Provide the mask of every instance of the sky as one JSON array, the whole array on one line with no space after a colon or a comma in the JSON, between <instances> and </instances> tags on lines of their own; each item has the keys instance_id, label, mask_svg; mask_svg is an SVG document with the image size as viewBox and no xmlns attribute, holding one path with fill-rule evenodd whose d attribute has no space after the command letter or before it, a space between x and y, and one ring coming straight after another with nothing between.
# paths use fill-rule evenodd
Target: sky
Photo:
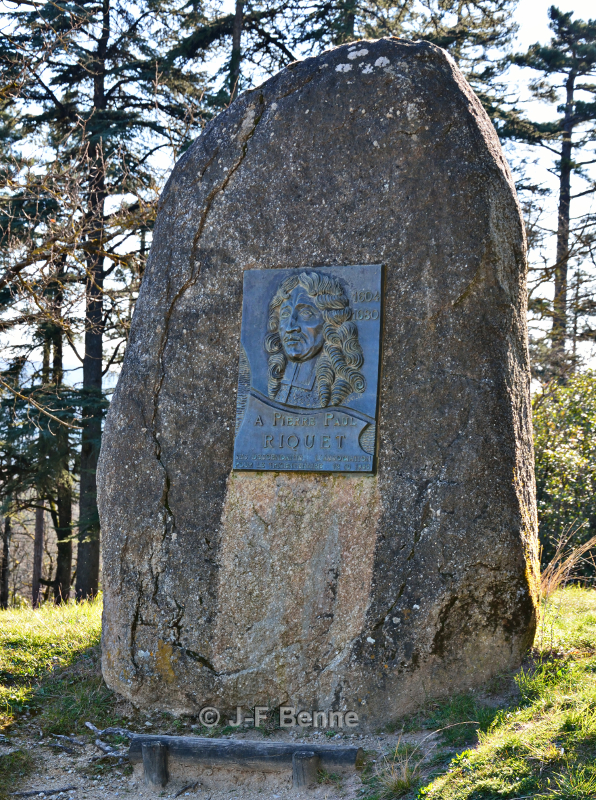
<instances>
[{"instance_id":1,"label":"sky","mask_svg":"<svg viewBox=\"0 0 596 800\"><path fill-rule=\"evenodd\" d=\"M520 0L514 18L518 26L517 41L514 49L520 52L527 50L529 46L537 42L544 44L548 43L552 35L549 27L548 10L551 5L555 5L563 12L574 11L574 17L585 20L596 17L596 0L563 0L559 3L552 0ZM546 105L541 109L538 103L532 109L532 113L537 120L546 119L552 117L552 109ZM520 84L520 94L525 97L527 94ZM526 71L514 69L512 70L520 75ZM528 78L526 73L523 78Z\"/></svg>"},{"instance_id":2,"label":"sky","mask_svg":"<svg viewBox=\"0 0 596 800\"><path fill-rule=\"evenodd\" d=\"M518 39L520 49L524 49L538 41L545 44L551 36L548 27L548 10L551 5L556 5L562 12L573 11L575 17L585 20L596 17L596 3L592 0L561 0L557 2L550 0L521 0L514 16L519 26Z\"/></svg>"}]
</instances>

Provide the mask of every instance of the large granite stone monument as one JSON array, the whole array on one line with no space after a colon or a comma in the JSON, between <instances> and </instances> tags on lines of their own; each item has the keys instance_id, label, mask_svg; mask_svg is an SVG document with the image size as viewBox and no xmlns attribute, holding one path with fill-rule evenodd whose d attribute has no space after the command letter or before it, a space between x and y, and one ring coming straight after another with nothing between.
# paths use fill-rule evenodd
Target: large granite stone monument
<instances>
[{"instance_id":1,"label":"large granite stone monument","mask_svg":"<svg viewBox=\"0 0 596 800\"><path fill-rule=\"evenodd\" d=\"M429 696L471 689L496 673L517 666L532 639L536 618L537 557L527 341L524 232L511 177L492 124L454 63L444 51L430 44L386 39L353 43L293 65L235 102L214 120L177 164L164 191L121 376L106 423L98 479L104 566L103 672L108 685L140 706L193 714L208 705L222 710L284 704L298 709L353 711L364 725L394 718Z\"/></svg>"}]
</instances>

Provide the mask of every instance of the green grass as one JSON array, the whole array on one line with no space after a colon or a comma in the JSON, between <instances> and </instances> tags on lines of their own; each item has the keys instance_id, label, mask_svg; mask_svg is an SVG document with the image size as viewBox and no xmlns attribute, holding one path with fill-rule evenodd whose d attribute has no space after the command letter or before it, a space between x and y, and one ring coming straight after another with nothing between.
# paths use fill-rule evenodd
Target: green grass
<instances>
[{"instance_id":1,"label":"green grass","mask_svg":"<svg viewBox=\"0 0 596 800\"><path fill-rule=\"evenodd\" d=\"M101 633L101 605L99 601L90 603L66 604L59 606L45 605L38 609L22 608L0 612L0 702L9 715L15 710L20 711L32 695L32 689L40 678L59 668L70 664L89 648L98 644Z\"/></svg>"},{"instance_id":2,"label":"green grass","mask_svg":"<svg viewBox=\"0 0 596 800\"><path fill-rule=\"evenodd\" d=\"M335 786L337 789L341 789L342 784L342 780L341 776L335 773L330 773L327 771L322 769L318 771L317 779L317 783L322 784Z\"/></svg>"},{"instance_id":3,"label":"green grass","mask_svg":"<svg viewBox=\"0 0 596 800\"><path fill-rule=\"evenodd\" d=\"M16 750L6 754L0 754L0 800L4 800L9 797L21 780L32 771L34 764L34 760L28 752L21 750Z\"/></svg>"},{"instance_id":4,"label":"green grass","mask_svg":"<svg viewBox=\"0 0 596 800\"><path fill-rule=\"evenodd\" d=\"M101 716L112 695L103 684L99 670L99 644L101 633L101 599L92 602L57 605L47 604L36 610L21 608L0 612L0 725L5 728L22 715L38 715L38 722L44 733L68 733L70 728L87 713Z\"/></svg>"},{"instance_id":5,"label":"green grass","mask_svg":"<svg viewBox=\"0 0 596 800\"><path fill-rule=\"evenodd\" d=\"M9 738L0 748L0 800L10 795L25 776L34 769L35 759L25 748L2 754L14 734L26 732L29 724L34 724L36 737L42 731L44 735L78 733L85 732L84 722L90 720L99 726L121 722L115 712L115 696L104 684L100 670L101 602L100 598L92 602L72 603L59 606L47 604L36 610L27 607L0 611L0 728Z\"/></svg>"},{"instance_id":6,"label":"green grass","mask_svg":"<svg viewBox=\"0 0 596 800\"><path fill-rule=\"evenodd\" d=\"M424 727L428 729L439 730L443 744L455 747L478 742L478 732L487 730L495 718L498 712L495 708L479 702L475 695L455 695L445 703L440 703L433 713L426 718Z\"/></svg>"},{"instance_id":7,"label":"green grass","mask_svg":"<svg viewBox=\"0 0 596 800\"><path fill-rule=\"evenodd\" d=\"M577 657L583 654L590 655L596 651L596 591L573 586L555 594L544 610L543 621L537 634L535 642L536 649L544 656L555 654Z\"/></svg>"},{"instance_id":8,"label":"green grass","mask_svg":"<svg viewBox=\"0 0 596 800\"><path fill-rule=\"evenodd\" d=\"M579 800L596 798L596 590L571 587L557 593L548 605L541 628L537 634L533 662L514 677L519 693L514 703L493 713L493 720L479 729L477 746L459 753L448 765L446 771L417 789L411 796L431 800L511 800L522 797L537 800Z\"/></svg>"},{"instance_id":9,"label":"green grass","mask_svg":"<svg viewBox=\"0 0 596 800\"><path fill-rule=\"evenodd\" d=\"M528 797L537 800L596 800L596 590L571 587L557 593L547 605L531 659L516 676L501 676L479 694L457 695L446 701L429 701L419 713L388 726L392 729L425 734L440 730L433 749L402 743L380 759L373 753L363 774L365 785L362 797L389 800L511 800ZM88 719L100 727L112 724L142 725L143 719L124 721L118 713L117 697L103 684L99 664L101 600L89 603L0 611L0 721L5 733L42 729L44 735L75 732L80 736ZM0 748L0 800L4 800L34 766L34 758L23 748L3 755L4 744ZM156 725L177 733L189 727L190 722L159 715L153 717ZM322 780L333 783L334 776L323 775Z\"/></svg>"}]
</instances>

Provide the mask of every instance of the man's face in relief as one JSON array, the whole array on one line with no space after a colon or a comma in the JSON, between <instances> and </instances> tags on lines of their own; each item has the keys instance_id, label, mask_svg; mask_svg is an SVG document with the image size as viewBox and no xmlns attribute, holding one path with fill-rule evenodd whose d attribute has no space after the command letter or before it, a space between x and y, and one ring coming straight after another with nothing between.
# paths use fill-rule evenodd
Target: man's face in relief
<instances>
[{"instance_id":1,"label":"man's face in relief","mask_svg":"<svg viewBox=\"0 0 596 800\"><path fill-rule=\"evenodd\" d=\"M323 331L324 321L321 311L317 308L312 297L301 287L296 287L291 293L289 297L280 307L279 322L279 333L284 351L290 360L301 362L311 359L319 353L324 343Z\"/></svg>"}]
</instances>

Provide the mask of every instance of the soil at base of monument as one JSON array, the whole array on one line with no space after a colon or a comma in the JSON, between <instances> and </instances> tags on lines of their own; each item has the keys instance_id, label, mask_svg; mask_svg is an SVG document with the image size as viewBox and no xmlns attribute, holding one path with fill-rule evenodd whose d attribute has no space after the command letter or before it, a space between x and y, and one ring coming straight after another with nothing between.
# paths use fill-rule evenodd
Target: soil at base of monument
<instances>
[{"instance_id":1,"label":"soil at base of monument","mask_svg":"<svg viewBox=\"0 0 596 800\"><path fill-rule=\"evenodd\" d=\"M80 747L50 734L43 735L43 710L40 717L24 715L15 721L0 750L0 760L12 754L25 756L29 766L12 791L45 793L62 789L64 793L49 795L61 799L111 800L124 797L192 797L216 800L239 796L246 800L289 800L297 795L292 789L290 775L265 785L256 785L252 774L238 775L218 788L207 785L205 780L172 781L162 790L155 790L145 786L127 760L128 743L121 737L102 736L101 741L118 749L123 756L120 764L114 758L101 760L102 752L96 744L97 736L80 722L68 734L85 745ZM476 739L475 728L452 721L470 717L472 709L493 711L512 700L512 682L508 677L488 695L467 696L444 703L430 702L418 715L401 720L395 731L371 733L347 733L274 730L265 734L260 730L249 729L232 734L215 731L215 735L227 738L308 743L316 742L363 747L367 761L363 770L344 776L320 773L318 786L306 794L314 800L329 800L379 796L379 774L399 767L407 758L417 770L416 786L424 777L429 779L446 770L453 757ZM130 704L114 697L110 717L133 732L174 735L200 735L206 732L192 720L181 720L157 713L149 715L138 712ZM57 749L56 745L69 748L72 752ZM447 729L436 734L433 729Z\"/></svg>"},{"instance_id":2,"label":"soil at base of monument","mask_svg":"<svg viewBox=\"0 0 596 800\"><path fill-rule=\"evenodd\" d=\"M441 701L429 700L417 714L397 721L380 733L337 739L323 737L332 744L359 744L367 753L367 768L352 781L344 780L340 785L330 776L308 795L315 800L359 797L378 800L383 796L382 768L390 779L392 766L402 767L408 757L413 768L424 753L424 760L408 791L392 794L411 800L420 784L436 800L460 800L489 785L502 797L553 797L553 786L575 786L564 797L594 797L596 781L596 716L593 712L596 689L596 591L575 586L556 593L546 605L533 652L522 671L485 685L483 692L460 695ZM203 733L192 719L176 719L165 714L141 714L104 687L99 668L99 647L84 644L66 659L64 641L54 617L77 614L72 628L80 639L85 603L70 608L5 613L0 633L5 639L0 687L4 692L0 721L0 800L21 792L77 787L59 798L102 800L126 797L172 797L181 787L172 785L152 795L134 780L126 760L92 761L102 754L85 722L90 720L99 728L116 725L138 732L186 735ZM295 795L282 787L260 792L232 784L223 793L197 787L179 795L214 800L233 797L288 800ZM253 729L237 736L270 741L281 739L292 740L291 734L273 731L269 737ZM36 638L21 626L8 643L9 620L19 615L33 627ZM65 664L51 669L43 659L43 636L52 640L47 655L50 664L63 653ZM125 756L128 746L123 737L101 737ZM84 742L81 748L57 737L67 733ZM475 727L469 720L475 720L486 733L477 747ZM32 683L23 677L26 667L38 677ZM321 740L305 732L304 743ZM74 752L56 751L56 745L69 746ZM226 735L230 729L215 731L218 736ZM50 615L55 624L47 624Z\"/></svg>"},{"instance_id":3,"label":"soil at base of monument","mask_svg":"<svg viewBox=\"0 0 596 800\"><path fill-rule=\"evenodd\" d=\"M128 741L122 736L102 736L100 740L118 750L122 757L97 760L104 754L96 744L97 735L84 725L88 721L100 729L116 726L135 732L175 735L204 735L210 733L193 718L177 719L167 714L141 712L106 688L101 675L99 641L101 604L95 603L54 607L49 604L36 612L25 609L4 612L0 642L0 800L21 792L68 791L51 797L98 800L126 797L174 796L183 786L172 782L163 791L151 792L136 779L127 760ZM441 702L429 701L417 715L395 722L393 727L368 733L301 730L246 730L232 734L236 738L269 741L323 742L340 745L357 744L366 752L366 769L340 780L334 775L321 775L321 784L308 795L315 800L379 796L378 773L408 760L415 765L424 757L415 784L448 769L452 757L476 740L475 726L459 724L464 720L488 720L497 708L512 701L510 678L487 688L488 695L472 694ZM285 784L254 788L254 783L230 783L223 791L199 785L179 796L207 798L239 797L266 800L293 796L287 775ZM231 736L231 728L211 730L211 736ZM68 740L65 735L83 743L81 747ZM448 727L438 735L432 731Z\"/></svg>"},{"instance_id":4,"label":"soil at base of monument","mask_svg":"<svg viewBox=\"0 0 596 800\"><path fill-rule=\"evenodd\" d=\"M28 775L18 783L18 793L35 791L39 794L62 789L64 793L50 795L61 800L84 798L88 800L109 800L126 797L192 797L216 800L232 797L241 797L245 800L283 800L297 797L291 786L291 775L265 787L254 786L250 772L220 789L209 788L196 779L186 782L171 782L162 790L155 790L145 786L133 772L126 758L127 744L120 745L124 763L117 764L94 760L102 753L94 743L94 737L75 731L73 737L85 742L84 747L72 746L73 753L57 751L52 747L60 741L50 737L40 737L40 731L33 721L18 726L4 743L0 756L5 757L12 753L27 753L30 757L30 770ZM391 764L396 750L407 752L418 748L417 755L424 758L428 772L441 761L446 765L459 748L441 747L438 736L420 732L368 735L346 734L328 739L325 735L307 734L301 736L278 732L264 738L260 731L249 731L226 737L272 741L292 741L308 743L324 741L333 744L356 744L364 749L366 756L366 767L360 772L343 776L321 773L319 785L307 793L312 800L330 800L362 797L364 788L379 769ZM175 733L168 725L152 724L145 732ZM192 734L192 730L175 732L179 734Z\"/></svg>"},{"instance_id":5,"label":"soil at base of monument","mask_svg":"<svg viewBox=\"0 0 596 800\"><path fill-rule=\"evenodd\" d=\"M159 792L149 791L133 774L127 759L128 741L122 736L102 736L100 741L118 750L123 758L105 758L96 743L98 736L84 724L88 721L100 729L116 726L135 732L175 735L204 735L210 733L193 718L177 719L165 713L144 714L106 688L101 675L99 639L100 605L96 603L44 608L34 613L27 609L5 612L0 648L1 698L6 704L0 717L0 800L21 792L46 792L59 789L68 791L50 797L97 800L127 797L173 797L184 786L173 782ZM408 758L414 766L423 758L413 785L447 769L454 755L476 740L475 726L459 724L464 720L487 721L497 708L511 702L512 679L487 687L488 695L470 694L442 702L429 701L418 714L394 723L394 727L367 733L292 729L288 731L252 729L232 733L231 728L211 730L211 735L266 741L323 742L340 745L357 744L366 752L366 766L362 771L342 779L322 773L319 786L307 794L315 800L379 796L378 773L404 763ZM221 790L199 785L179 795L215 800L231 797L266 799L294 797L287 775L285 783L255 788L254 782L232 781ZM69 736L83 744L79 746L65 738ZM441 728L448 728L438 735L432 732Z\"/></svg>"}]
</instances>

